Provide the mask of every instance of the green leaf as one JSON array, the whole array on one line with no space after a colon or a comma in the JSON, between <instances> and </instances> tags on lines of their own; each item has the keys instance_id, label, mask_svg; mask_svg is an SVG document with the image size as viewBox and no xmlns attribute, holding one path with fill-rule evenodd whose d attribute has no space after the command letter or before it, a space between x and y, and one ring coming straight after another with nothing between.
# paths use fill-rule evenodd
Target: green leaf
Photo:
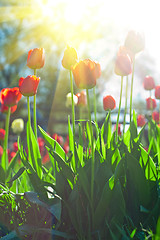
<instances>
[{"instance_id":1,"label":"green leaf","mask_svg":"<svg viewBox=\"0 0 160 240\"><path fill-rule=\"evenodd\" d=\"M0 181L1 183L5 183L5 177L6 175L4 170L2 166L0 164Z\"/></svg>"},{"instance_id":2,"label":"green leaf","mask_svg":"<svg viewBox=\"0 0 160 240\"><path fill-rule=\"evenodd\" d=\"M18 171L8 182L9 183L10 183L14 181L20 177L23 173L25 171L25 167L21 167Z\"/></svg>"},{"instance_id":3,"label":"green leaf","mask_svg":"<svg viewBox=\"0 0 160 240\"><path fill-rule=\"evenodd\" d=\"M83 135L82 130L82 124L79 124L79 142L78 149L77 154L78 152L79 161L81 166L84 166L83 155L83 138L82 133Z\"/></svg>"},{"instance_id":4,"label":"green leaf","mask_svg":"<svg viewBox=\"0 0 160 240\"><path fill-rule=\"evenodd\" d=\"M60 169L61 167L62 171L62 172L66 179L69 180L73 185L74 181L74 177L75 175L71 168L64 162L63 158L56 153L57 152L50 151L51 154L57 162Z\"/></svg>"},{"instance_id":5,"label":"green leaf","mask_svg":"<svg viewBox=\"0 0 160 240\"><path fill-rule=\"evenodd\" d=\"M55 216L58 221L62 220L61 219L61 209L62 211L61 200L59 198L55 198L53 199L54 203L55 204L51 204L53 205L47 207L48 210Z\"/></svg>"},{"instance_id":6,"label":"green leaf","mask_svg":"<svg viewBox=\"0 0 160 240\"><path fill-rule=\"evenodd\" d=\"M28 153L29 161L40 178L42 178L42 170L41 155L39 149L38 143L36 138L31 127L29 122L27 122L27 137Z\"/></svg>"},{"instance_id":7,"label":"green leaf","mask_svg":"<svg viewBox=\"0 0 160 240\"><path fill-rule=\"evenodd\" d=\"M141 166L144 170L146 179L154 181L158 180L157 179L157 171L156 166L152 159L142 146L140 146L141 154L140 160L139 162Z\"/></svg>"},{"instance_id":8,"label":"green leaf","mask_svg":"<svg viewBox=\"0 0 160 240\"><path fill-rule=\"evenodd\" d=\"M145 174L138 161L130 154L129 153L126 157L127 173L128 190L133 192L134 195L138 195L137 196L139 200L139 204L144 206L145 208L149 202L151 195L150 197L149 187L148 183L145 177Z\"/></svg>"},{"instance_id":9,"label":"green leaf","mask_svg":"<svg viewBox=\"0 0 160 240\"><path fill-rule=\"evenodd\" d=\"M94 224L93 222L94 229L100 228L99 227L103 220L106 214L106 211L108 207L112 197L112 194L113 190L111 190L109 185L109 181L107 181L103 188L102 193L100 197L100 199L97 205L97 207L95 211L94 218Z\"/></svg>"},{"instance_id":10,"label":"green leaf","mask_svg":"<svg viewBox=\"0 0 160 240\"><path fill-rule=\"evenodd\" d=\"M52 150L53 150L59 154L63 160L66 160L66 156L65 152L58 142L54 139L49 136L39 125L38 127L42 135L43 139L44 139L47 146Z\"/></svg>"},{"instance_id":11,"label":"green leaf","mask_svg":"<svg viewBox=\"0 0 160 240\"><path fill-rule=\"evenodd\" d=\"M15 168L14 167L19 156L19 149L16 153L16 154L12 159L8 167L6 175L8 178L10 175L11 170Z\"/></svg>"},{"instance_id":12,"label":"green leaf","mask_svg":"<svg viewBox=\"0 0 160 240\"><path fill-rule=\"evenodd\" d=\"M78 172L79 176L78 174L78 178L80 182L81 186L83 189L87 197L89 202L91 203L90 192L90 186L87 176L87 169L86 165L83 167L79 167Z\"/></svg>"}]
</instances>

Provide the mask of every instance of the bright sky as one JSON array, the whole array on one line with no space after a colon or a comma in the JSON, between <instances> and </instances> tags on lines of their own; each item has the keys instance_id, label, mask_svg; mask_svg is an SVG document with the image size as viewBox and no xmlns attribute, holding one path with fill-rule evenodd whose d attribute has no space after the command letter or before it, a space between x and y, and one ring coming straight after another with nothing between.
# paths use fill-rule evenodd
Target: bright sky
<instances>
[{"instance_id":1,"label":"bright sky","mask_svg":"<svg viewBox=\"0 0 160 240\"><path fill-rule=\"evenodd\" d=\"M159 30L160 16L159 11L160 1L158 0L98 0L41 0L41 5L44 14L53 16L52 8L61 3L66 5L65 17L67 21L76 24L83 20L83 17L86 16L88 9L93 8L93 17L96 18L99 23L102 24L107 21L112 21L121 28L125 26L129 28L144 32L146 39L146 46L148 50L153 52L153 55L157 53L157 46L159 46L160 38ZM94 7L98 4L99 10L98 8L96 13ZM86 25L88 21L92 19L86 19ZM37 3L40 4L40 0L37 0Z\"/></svg>"},{"instance_id":2,"label":"bright sky","mask_svg":"<svg viewBox=\"0 0 160 240\"><path fill-rule=\"evenodd\" d=\"M13 6L13 11L16 12L17 18L25 18L30 12L30 8L27 9L26 2L31 5L35 2L33 9L34 20L38 21L41 20L41 25L42 29L40 29L37 35L43 34L43 28L48 34L52 35L52 25L53 20L58 19L57 22L62 18L64 18L66 22L62 28L57 30L61 33L61 37L64 37L64 32L68 34L70 38L71 37L76 36L80 41L84 37L79 30L77 26L80 22L86 29L89 23L96 23L100 25L103 31L109 31L106 29L107 23L111 22L118 27L119 31L117 34L121 34L121 29L125 28L129 30L132 29L144 32L146 41L146 50L150 56L152 56L155 61L155 67L158 71L154 75L160 76L160 59L159 55L160 51L160 16L159 12L160 0L91 0L32 0L24 1L24 10L23 7L23 0L19 6L19 0L17 0L17 6ZM3 8L0 8L0 21L7 21L11 17L3 13ZM67 22L72 23L75 28L70 27L70 33L64 31L66 31L65 27ZM74 35L70 34L76 29L79 35ZM48 21L48 24L42 24L43 18ZM123 34L120 38L123 44L125 37ZM32 34L36 34L34 30ZM56 27L59 27L58 23ZM157 76L157 82L159 80ZM95 54L93 49L93 54ZM119 36L116 37L119 39ZM93 30L94 33L94 27ZM115 51L116 54L116 48Z\"/></svg>"}]
</instances>

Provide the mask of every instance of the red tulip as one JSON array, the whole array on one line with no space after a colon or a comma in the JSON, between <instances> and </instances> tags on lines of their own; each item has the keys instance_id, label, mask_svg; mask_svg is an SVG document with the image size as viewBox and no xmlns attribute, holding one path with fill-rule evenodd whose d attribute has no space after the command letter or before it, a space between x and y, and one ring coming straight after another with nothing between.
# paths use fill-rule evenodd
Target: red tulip
<instances>
[{"instance_id":1,"label":"red tulip","mask_svg":"<svg viewBox=\"0 0 160 240\"><path fill-rule=\"evenodd\" d=\"M149 76L146 76L144 79L143 85L145 90L151 90L155 88L155 83L153 77Z\"/></svg>"},{"instance_id":2,"label":"red tulip","mask_svg":"<svg viewBox=\"0 0 160 240\"><path fill-rule=\"evenodd\" d=\"M144 115L140 114L139 114L137 118L137 126L140 127L144 126L146 122L145 117Z\"/></svg>"},{"instance_id":3,"label":"red tulip","mask_svg":"<svg viewBox=\"0 0 160 240\"><path fill-rule=\"evenodd\" d=\"M160 121L160 117L159 112L155 111L152 113L152 119L157 123L159 123Z\"/></svg>"},{"instance_id":4,"label":"red tulip","mask_svg":"<svg viewBox=\"0 0 160 240\"><path fill-rule=\"evenodd\" d=\"M64 144L63 148L66 154L69 152L69 146L67 142L65 143Z\"/></svg>"},{"instance_id":5,"label":"red tulip","mask_svg":"<svg viewBox=\"0 0 160 240\"><path fill-rule=\"evenodd\" d=\"M8 111L8 107L3 104L1 104L1 110L0 111L3 113L7 113ZM11 113L14 113L16 111L17 107L17 105L13 106L11 108Z\"/></svg>"},{"instance_id":6,"label":"red tulip","mask_svg":"<svg viewBox=\"0 0 160 240\"><path fill-rule=\"evenodd\" d=\"M116 104L115 99L110 95L106 95L108 96L103 97L103 107L105 111L109 110L113 110L116 106Z\"/></svg>"},{"instance_id":7,"label":"red tulip","mask_svg":"<svg viewBox=\"0 0 160 240\"><path fill-rule=\"evenodd\" d=\"M122 76L126 76L130 74L131 74L132 70L132 66L131 59L128 54L124 55L125 54L121 55L117 55L116 61L115 64L115 68L114 70L116 74Z\"/></svg>"},{"instance_id":8,"label":"red tulip","mask_svg":"<svg viewBox=\"0 0 160 240\"><path fill-rule=\"evenodd\" d=\"M17 142L14 142L13 144L13 148L14 152L17 152L18 150L18 146Z\"/></svg>"},{"instance_id":9,"label":"red tulip","mask_svg":"<svg viewBox=\"0 0 160 240\"><path fill-rule=\"evenodd\" d=\"M121 136L122 132L121 131L121 124L119 122L118 127L118 136ZM116 123L114 126L114 131L116 131Z\"/></svg>"},{"instance_id":10,"label":"red tulip","mask_svg":"<svg viewBox=\"0 0 160 240\"><path fill-rule=\"evenodd\" d=\"M21 77L19 80L19 89L22 95L25 96L32 96L36 94L37 93L37 89L39 84L40 78L33 75L34 76L30 75L25 78Z\"/></svg>"},{"instance_id":11,"label":"red tulip","mask_svg":"<svg viewBox=\"0 0 160 240\"><path fill-rule=\"evenodd\" d=\"M17 105L18 101L20 100L22 96L20 92L18 87L13 87L15 88L5 88L1 90L1 94L0 99L1 103L7 106L7 107L11 107L15 105Z\"/></svg>"},{"instance_id":12,"label":"red tulip","mask_svg":"<svg viewBox=\"0 0 160 240\"><path fill-rule=\"evenodd\" d=\"M16 154L17 153L12 151L9 155L9 159L8 157L9 164L14 156L15 157Z\"/></svg>"},{"instance_id":13,"label":"red tulip","mask_svg":"<svg viewBox=\"0 0 160 240\"><path fill-rule=\"evenodd\" d=\"M124 44L126 48L127 48L134 54L135 54L143 50L144 50L145 45L145 41L144 34L131 30L132 31L129 31L125 40L125 44Z\"/></svg>"},{"instance_id":14,"label":"red tulip","mask_svg":"<svg viewBox=\"0 0 160 240\"><path fill-rule=\"evenodd\" d=\"M63 143L63 137L55 133L55 134L52 135L53 140L54 138L61 146Z\"/></svg>"},{"instance_id":15,"label":"red tulip","mask_svg":"<svg viewBox=\"0 0 160 240\"><path fill-rule=\"evenodd\" d=\"M73 66L72 69L73 74L76 86L81 89L89 89L93 88L96 84L97 75L96 64L95 62L90 60L91 59L86 59L82 61L81 61Z\"/></svg>"},{"instance_id":16,"label":"red tulip","mask_svg":"<svg viewBox=\"0 0 160 240\"><path fill-rule=\"evenodd\" d=\"M70 70L71 70L71 68L75 63L76 65L76 63L78 59L76 50L74 48L67 46L67 48L64 52L64 55L62 61L62 66L67 69Z\"/></svg>"},{"instance_id":17,"label":"red tulip","mask_svg":"<svg viewBox=\"0 0 160 240\"><path fill-rule=\"evenodd\" d=\"M5 130L1 128L0 131L0 140L4 140L5 136Z\"/></svg>"},{"instance_id":18,"label":"red tulip","mask_svg":"<svg viewBox=\"0 0 160 240\"><path fill-rule=\"evenodd\" d=\"M160 99L160 85L159 85L155 87L155 97L156 99Z\"/></svg>"},{"instance_id":19,"label":"red tulip","mask_svg":"<svg viewBox=\"0 0 160 240\"><path fill-rule=\"evenodd\" d=\"M77 98L78 96L78 101L77 106L86 106L87 105L86 92L85 91L81 91L81 92L76 94Z\"/></svg>"},{"instance_id":20,"label":"red tulip","mask_svg":"<svg viewBox=\"0 0 160 240\"><path fill-rule=\"evenodd\" d=\"M147 108L148 110L152 110L156 108L157 104L156 105L156 100L151 98L152 97L150 97L146 99Z\"/></svg>"},{"instance_id":21,"label":"red tulip","mask_svg":"<svg viewBox=\"0 0 160 240\"><path fill-rule=\"evenodd\" d=\"M45 164L49 162L50 160L48 152L45 152L47 153L43 156L42 160L42 164Z\"/></svg>"},{"instance_id":22,"label":"red tulip","mask_svg":"<svg viewBox=\"0 0 160 240\"><path fill-rule=\"evenodd\" d=\"M45 62L45 56L44 49L42 48L34 48L36 49L32 49L28 52L27 65L28 67L32 69L39 69L43 67Z\"/></svg>"},{"instance_id":23,"label":"red tulip","mask_svg":"<svg viewBox=\"0 0 160 240\"><path fill-rule=\"evenodd\" d=\"M3 149L1 145L0 148L0 159L3 154Z\"/></svg>"}]
</instances>

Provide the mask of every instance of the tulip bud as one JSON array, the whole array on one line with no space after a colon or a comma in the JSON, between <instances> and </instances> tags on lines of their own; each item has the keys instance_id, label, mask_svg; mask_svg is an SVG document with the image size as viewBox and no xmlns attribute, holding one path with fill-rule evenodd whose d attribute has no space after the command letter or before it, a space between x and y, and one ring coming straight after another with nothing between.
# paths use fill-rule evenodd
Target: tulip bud
<instances>
[{"instance_id":1,"label":"tulip bud","mask_svg":"<svg viewBox=\"0 0 160 240\"><path fill-rule=\"evenodd\" d=\"M20 119L16 119L12 122L11 127L13 132L18 135L23 131L24 127L24 123L23 119L19 118Z\"/></svg>"},{"instance_id":2,"label":"tulip bud","mask_svg":"<svg viewBox=\"0 0 160 240\"><path fill-rule=\"evenodd\" d=\"M128 54L124 55L117 55L116 61L115 64L115 68L114 70L116 74L122 76L126 76L130 74L131 74L132 70L132 67L131 60Z\"/></svg>"},{"instance_id":3,"label":"tulip bud","mask_svg":"<svg viewBox=\"0 0 160 240\"><path fill-rule=\"evenodd\" d=\"M18 150L18 143L16 142L13 143L13 148L14 152L17 152Z\"/></svg>"},{"instance_id":4,"label":"tulip bud","mask_svg":"<svg viewBox=\"0 0 160 240\"><path fill-rule=\"evenodd\" d=\"M108 96L103 97L103 107L105 111L109 110L113 110L116 106L116 104L115 100L112 96L108 95Z\"/></svg>"},{"instance_id":5,"label":"tulip bud","mask_svg":"<svg viewBox=\"0 0 160 240\"><path fill-rule=\"evenodd\" d=\"M134 55L128 48L124 46L120 46L118 51L117 56L122 55L128 55L130 58L132 63L134 56Z\"/></svg>"},{"instance_id":6,"label":"tulip bud","mask_svg":"<svg viewBox=\"0 0 160 240\"><path fill-rule=\"evenodd\" d=\"M156 86L155 89L155 97L156 99L160 99L160 85L158 86Z\"/></svg>"},{"instance_id":7,"label":"tulip bud","mask_svg":"<svg viewBox=\"0 0 160 240\"><path fill-rule=\"evenodd\" d=\"M39 84L40 78L33 75L33 76L30 75L25 78L21 77L19 80L19 89L22 95L25 96L32 96L36 94L37 93L37 89Z\"/></svg>"},{"instance_id":8,"label":"tulip bud","mask_svg":"<svg viewBox=\"0 0 160 240\"><path fill-rule=\"evenodd\" d=\"M121 136L122 133L121 128L121 124L119 122L118 127L118 136ZM116 131L116 123L114 126L114 131Z\"/></svg>"},{"instance_id":9,"label":"tulip bud","mask_svg":"<svg viewBox=\"0 0 160 240\"><path fill-rule=\"evenodd\" d=\"M139 114L137 118L137 126L140 127L144 126L146 122L145 117L144 115L140 114Z\"/></svg>"},{"instance_id":10,"label":"tulip bud","mask_svg":"<svg viewBox=\"0 0 160 240\"><path fill-rule=\"evenodd\" d=\"M81 91L81 92L76 94L77 98L78 96L78 101L77 106L83 106L83 107L87 105L86 92L85 91Z\"/></svg>"},{"instance_id":11,"label":"tulip bud","mask_svg":"<svg viewBox=\"0 0 160 240\"><path fill-rule=\"evenodd\" d=\"M124 43L125 47L126 47L134 54L135 54L143 50L144 50L145 45L145 41L144 34L131 30L132 31L129 31L125 40L125 45Z\"/></svg>"},{"instance_id":12,"label":"tulip bud","mask_svg":"<svg viewBox=\"0 0 160 240\"><path fill-rule=\"evenodd\" d=\"M71 93L68 93L66 96L66 107L68 107L72 106L72 97ZM78 101L78 97L75 95L73 95L73 101L74 105L77 105Z\"/></svg>"},{"instance_id":13,"label":"tulip bud","mask_svg":"<svg viewBox=\"0 0 160 240\"><path fill-rule=\"evenodd\" d=\"M155 88L155 83L153 77L149 76L146 76L144 79L143 85L145 90L151 90Z\"/></svg>"},{"instance_id":14,"label":"tulip bud","mask_svg":"<svg viewBox=\"0 0 160 240\"><path fill-rule=\"evenodd\" d=\"M157 123L159 123L160 121L160 117L159 112L155 111L152 113L152 119Z\"/></svg>"},{"instance_id":15,"label":"tulip bud","mask_svg":"<svg viewBox=\"0 0 160 240\"><path fill-rule=\"evenodd\" d=\"M0 147L0 158L1 158L3 154L3 149L1 145Z\"/></svg>"},{"instance_id":16,"label":"tulip bud","mask_svg":"<svg viewBox=\"0 0 160 240\"><path fill-rule=\"evenodd\" d=\"M9 108L10 107L8 107L3 104L1 104L1 110L0 111L3 113L7 113ZM11 114L15 112L17 108L17 105L15 105L10 108L11 110Z\"/></svg>"},{"instance_id":17,"label":"tulip bud","mask_svg":"<svg viewBox=\"0 0 160 240\"><path fill-rule=\"evenodd\" d=\"M62 61L62 66L67 69L70 70L71 70L71 68L75 63L76 65L76 63L78 59L76 50L74 48L67 46L67 48L64 52L64 55Z\"/></svg>"},{"instance_id":18,"label":"tulip bud","mask_svg":"<svg viewBox=\"0 0 160 240\"><path fill-rule=\"evenodd\" d=\"M156 108L157 104L156 105L156 100L151 98L152 97L150 97L146 99L147 108L148 110L152 110Z\"/></svg>"},{"instance_id":19,"label":"tulip bud","mask_svg":"<svg viewBox=\"0 0 160 240\"><path fill-rule=\"evenodd\" d=\"M63 141L63 137L55 133L54 133L52 137L54 139L61 145L63 145L64 139Z\"/></svg>"},{"instance_id":20,"label":"tulip bud","mask_svg":"<svg viewBox=\"0 0 160 240\"><path fill-rule=\"evenodd\" d=\"M101 67L99 63L95 63L95 68L96 76L97 80L101 75Z\"/></svg>"},{"instance_id":21,"label":"tulip bud","mask_svg":"<svg viewBox=\"0 0 160 240\"><path fill-rule=\"evenodd\" d=\"M18 87L13 87L15 88L5 88L1 90L0 100L2 104L3 104L8 107L11 107L17 105L17 104L21 98L22 96L20 92Z\"/></svg>"},{"instance_id":22,"label":"tulip bud","mask_svg":"<svg viewBox=\"0 0 160 240\"><path fill-rule=\"evenodd\" d=\"M36 49L32 49L28 52L27 65L28 67L32 69L39 69L43 67L44 65L45 60L45 56L44 49L42 48L34 48Z\"/></svg>"},{"instance_id":23,"label":"tulip bud","mask_svg":"<svg viewBox=\"0 0 160 240\"><path fill-rule=\"evenodd\" d=\"M96 84L96 80L99 75L98 76L97 68L98 68L95 62L90 60L91 59L86 59L82 61L81 61L73 66L72 69L73 74L76 86L80 89L89 89L93 88Z\"/></svg>"},{"instance_id":24,"label":"tulip bud","mask_svg":"<svg viewBox=\"0 0 160 240\"><path fill-rule=\"evenodd\" d=\"M1 128L0 131L0 140L2 140L3 141L5 137L5 130Z\"/></svg>"}]
</instances>

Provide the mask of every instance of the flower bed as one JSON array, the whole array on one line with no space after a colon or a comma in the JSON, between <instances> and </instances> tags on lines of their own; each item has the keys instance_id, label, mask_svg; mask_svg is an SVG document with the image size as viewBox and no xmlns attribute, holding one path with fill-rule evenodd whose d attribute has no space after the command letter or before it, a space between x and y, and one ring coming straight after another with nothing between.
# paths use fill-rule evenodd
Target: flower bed
<instances>
[{"instance_id":1,"label":"flower bed","mask_svg":"<svg viewBox=\"0 0 160 240\"><path fill-rule=\"evenodd\" d=\"M76 239L80 240L123 239L159 239L159 216L160 208L159 173L160 151L160 112L154 110L159 99L159 86L155 86L153 77L147 75L144 81L144 89L151 94L146 100L148 115L137 115L132 107L134 72L137 54L144 49L144 37L140 33L129 31L123 46L119 48L115 62L115 75L120 76L121 82L120 97L116 125L112 129L111 114L116 105L115 99L110 95L104 96L103 101L104 110L107 114L102 127L98 126L97 117L95 88L97 79L101 76L100 64L89 59L78 61L76 49L69 47L65 50L61 65L70 73L71 92L67 98L67 104L72 110L72 115L68 119L68 136L65 141L58 133L51 136L40 126L37 127L42 137L37 137L36 100L36 94L40 79L37 75L37 69L43 68L45 61L44 49L38 47L28 52L27 66L34 71L34 75L30 75L25 78L21 77L19 81L19 87L2 89L0 97L1 103L1 111L6 113L5 130L0 128L0 139L2 143L0 150L1 157L0 174L0 235L2 239ZM17 119L11 126L19 136L13 146L14 154L10 154L8 150L8 140L10 120L10 114L15 111L22 95L26 97L28 110L28 119L26 129L27 148L19 135L23 128L23 119ZM119 123L123 85L124 80L128 81L128 75L131 75L130 106L130 123L129 128L125 130L126 124L128 89L128 84L126 84L125 99L125 107L122 131ZM88 106L88 119L82 119L80 114L80 120L75 122L75 103L81 108ZM89 93L93 90L94 99L94 122L92 119L90 107L90 98ZM33 109L33 127L31 123L30 96L34 96ZM73 90L73 75L75 83L80 90L75 96ZM144 131L147 131L148 146L144 138ZM150 96L155 88L155 100ZM75 133L76 126L78 130L78 138Z\"/></svg>"}]
</instances>

